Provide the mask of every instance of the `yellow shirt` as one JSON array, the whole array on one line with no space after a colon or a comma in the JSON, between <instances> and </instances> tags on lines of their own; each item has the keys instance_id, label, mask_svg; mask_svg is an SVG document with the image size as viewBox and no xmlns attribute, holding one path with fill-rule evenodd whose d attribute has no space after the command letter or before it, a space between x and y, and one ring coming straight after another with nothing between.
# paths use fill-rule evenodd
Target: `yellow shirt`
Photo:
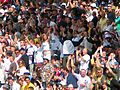
<instances>
[{"instance_id":1,"label":"yellow shirt","mask_svg":"<svg viewBox=\"0 0 120 90\"><path fill-rule=\"evenodd\" d=\"M25 85L26 87L25 83L21 88L20 90L25 90Z\"/></svg>"},{"instance_id":2,"label":"yellow shirt","mask_svg":"<svg viewBox=\"0 0 120 90\"><path fill-rule=\"evenodd\" d=\"M24 90L28 90L29 87L31 87L35 88L35 86L31 83L28 84L30 85L26 85Z\"/></svg>"},{"instance_id":3,"label":"yellow shirt","mask_svg":"<svg viewBox=\"0 0 120 90\"><path fill-rule=\"evenodd\" d=\"M104 27L108 24L105 22L109 19L107 18L101 18L99 23L100 25L100 31L102 32Z\"/></svg>"}]
</instances>

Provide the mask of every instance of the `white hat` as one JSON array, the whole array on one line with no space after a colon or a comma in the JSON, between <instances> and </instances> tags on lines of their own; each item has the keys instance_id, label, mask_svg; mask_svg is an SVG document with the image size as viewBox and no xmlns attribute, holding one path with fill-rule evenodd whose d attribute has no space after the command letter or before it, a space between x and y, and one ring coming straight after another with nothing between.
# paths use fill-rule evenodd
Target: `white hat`
<instances>
[{"instance_id":1,"label":"white hat","mask_svg":"<svg viewBox=\"0 0 120 90\"><path fill-rule=\"evenodd\" d=\"M70 84L69 83L68 88L73 88L73 86L74 85Z\"/></svg>"},{"instance_id":2,"label":"white hat","mask_svg":"<svg viewBox=\"0 0 120 90\"><path fill-rule=\"evenodd\" d=\"M106 32L105 33L105 38L111 38L111 37L110 33Z\"/></svg>"},{"instance_id":3,"label":"white hat","mask_svg":"<svg viewBox=\"0 0 120 90\"><path fill-rule=\"evenodd\" d=\"M15 5L12 5L11 8L16 8Z\"/></svg>"},{"instance_id":4,"label":"white hat","mask_svg":"<svg viewBox=\"0 0 120 90\"><path fill-rule=\"evenodd\" d=\"M66 3L62 3L61 6L65 6L66 9Z\"/></svg>"},{"instance_id":5,"label":"white hat","mask_svg":"<svg viewBox=\"0 0 120 90\"><path fill-rule=\"evenodd\" d=\"M57 4L56 3L52 3L52 6L56 6L57 8Z\"/></svg>"},{"instance_id":6,"label":"white hat","mask_svg":"<svg viewBox=\"0 0 120 90\"><path fill-rule=\"evenodd\" d=\"M93 7L97 7L96 4L97 3L92 3L91 6L91 7L95 8Z\"/></svg>"}]
</instances>

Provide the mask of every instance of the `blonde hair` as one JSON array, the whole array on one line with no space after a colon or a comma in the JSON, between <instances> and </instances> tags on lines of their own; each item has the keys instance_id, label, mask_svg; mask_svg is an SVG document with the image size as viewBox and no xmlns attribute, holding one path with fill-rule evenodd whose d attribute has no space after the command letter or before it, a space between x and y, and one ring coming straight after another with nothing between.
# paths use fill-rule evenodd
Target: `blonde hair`
<instances>
[{"instance_id":1,"label":"blonde hair","mask_svg":"<svg viewBox=\"0 0 120 90\"><path fill-rule=\"evenodd\" d=\"M21 61L22 63L22 65L25 66L25 63L22 59L18 61L18 66L20 63Z\"/></svg>"}]
</instances>

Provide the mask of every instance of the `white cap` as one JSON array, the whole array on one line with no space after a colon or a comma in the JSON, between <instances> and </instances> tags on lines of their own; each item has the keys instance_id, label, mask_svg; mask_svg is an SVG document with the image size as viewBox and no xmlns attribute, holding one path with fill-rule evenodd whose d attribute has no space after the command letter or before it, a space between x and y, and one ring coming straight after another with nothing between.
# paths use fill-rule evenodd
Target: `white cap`
<instances>
[{"instance_id":1,"label":"white cap","mask_svg":"<svg viewBox=\"0 0 120 90\"><path fill-rule=\"evenodd\" d=\"M97 7L96 4L97 3L93 3L92 2L91 7Z\"/></svg>"},{"instance_id":2,"label":"white cap","mask_svg":"<svg viewBox=\"0 0 120 90\"><path fill-rule=\"evenodd\" d=\"M12 5L11 8L16 8L15 5Z\"/></svg>"},{"instance_id":3,"label":"white cap","mask_svg":"<svg viewBox=\"0 0 120 90\"><path fill-rule=\"evenodd\" d=\"M110 33L106 32L105 33L105 38L111 38L111 37Z\"/></svg>"},{"instance_id":4,"label":"white cap","mask_svg":"<svg viewBox=\"0 0 120 90\"><path fill-rule=\"evenodd\" d=\"M68 88L73 88L73 86L74 85L70 84L69 83Z\"/></svg>"}]
</instances>

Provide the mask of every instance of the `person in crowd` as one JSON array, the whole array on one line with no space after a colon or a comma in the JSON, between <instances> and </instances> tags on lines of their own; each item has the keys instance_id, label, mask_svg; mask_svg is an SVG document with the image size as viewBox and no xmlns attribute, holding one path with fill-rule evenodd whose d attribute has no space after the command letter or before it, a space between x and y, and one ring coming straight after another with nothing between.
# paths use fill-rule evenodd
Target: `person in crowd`
<instances>
[{"instance_id":1,"label":"person in crowd","mask_svg":"<svg viewBox=\"0 0 120 90\"><path fill-rule=\"evenodd\" d=\"M91 83L91 80L89 76L86 75L86 70L85 69L81 69L80 74L78 74L74 73L74 69L72 72L74 76L75 74L76 79L77 78L79 82L79 90L82 90L87 89L87 85L88 87Z\"/></svg>"},{"instance_id":2,"label":"person in crowd","mask_svg":"<svg viewBox=\"0 0 120 90\"><path fill-rule=\"evenodd\" d=\"M10 88L4 85L9 85L11 90L64 90L98 90L102 90L119 89L120 75L120 35L119 31L120 17L119 10L120 12L120 5L119 0L87 0L40 0L2 0L0 3L0 76L0 89L6 89Z\"/></svg>"},{"instance_id":3,"label":"person in crowd","mask_svg":"<svg viewBox=\"0 0 120 90\"><path fill-rule=\"evenodd\" d=\"M17 83L15 81L13 77L8 77L7 80L8 78L8 83L10 87L10 90L20 90L20 85Z\"/></svg>"},{"instance_id":4,"label":"person in crowd","mask_svg":"<svg viewBox=\"0 0 120 90\"><path fill-rule=\"evenodd\" d=\"M19 60L18 64L19 66L17 69L17 75L20 76L24 74L27 70L25 66L25 62L23 60Z\"/></svg>"},{"instance_id":5,"label":"person in crowd","mask_svg":"<svg viewBox=\"0 0 120 90\"><path fill-rule=\"evenodd\" d=\"M30 87L35 88L34 84L32 84L30 78L28 77L26 77L25 80L27 84L24 88L25 90L29 90Z\"/></svg>"},{"instance_id":6,"label":"person in crowd","mask_svg":"<svg viewBox=\"0 0 120 90\"><path fill-rule=\"evenodd\" d=\"M16 72L17 66L14 60L14 56L11 56L10 59L11 64L10 65L9 72L12 72L14 74Z\"/></svg>"}]
</instances>

